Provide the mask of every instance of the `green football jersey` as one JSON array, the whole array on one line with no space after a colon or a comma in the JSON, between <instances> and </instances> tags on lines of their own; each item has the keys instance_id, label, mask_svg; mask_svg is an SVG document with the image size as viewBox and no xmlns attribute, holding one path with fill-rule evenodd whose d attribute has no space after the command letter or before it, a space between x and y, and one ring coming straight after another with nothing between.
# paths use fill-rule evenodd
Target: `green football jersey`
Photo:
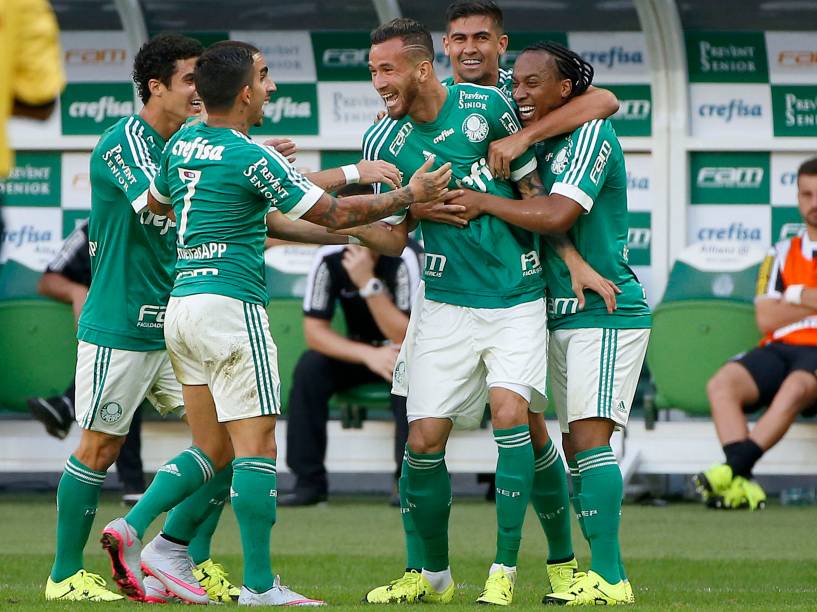
<instances>
[{"instance_id":1,"label":"green football jersey","mask_svg":"<svg viewBox=\"0 0 817 612\"><path fill-rule=\"evenodd\" d=\"M325 192L299 173L276 150L254 142L241 132L227 128L211 127L201 122L186 126L170 139L162 156L159 171L151 186L151 192L160 202L172 205L177 219L177 252L176 275L171 295L217 294L256 304L266 304L268 297L265 280L264 245L266 234L265 216L272 207L294 220L308 211Z\"/></svg>"},{"instance_id":2,"label":"green football jersey","mask_svg":"<svg viewBox=\"0 0 817 612\"><path fill-rule=\"evenodd\" d=\"M577 250L598 273L614 282L622 292L617 297L617 307L613 314L608 314L602 298L595 292L585 291L586 305L579 312L577 299L572 291L569 272L563 261L548 245L544 244L544 273L547 285L548 323L550 329L599 328L648 328L651 324L651 317L642 286L628 264L628 220L625 160L619 141L609 120L594 120L586 123L573 132L538 143L536 147L540 175L545 186L551 194L561 194L579 203L585 211L567 233Z\"/></svg>"},{"instance_id":3,"label":"green football jersey","mask_svg":"<svg viewBox=\"0 0 817 612\"><path fill-rule=\"evenodd\" d=\"M452 163L451 189L468 188L508 198L517 198L512 183L505 180L495 180L487 166L486 159L490 142L516 132L520 127L513 108L497 88L458 83L447 88L448 96L436 119L429 123L415 123L407 116L400 120L384 119L369 129L364 137L363 158L386 160L396 165L406 180L434 153L434 168L448 162ZM421 222L425 251L424 277L427 297L436 301L476 308L504 308L541 298L543 294L538 236L491 216L480 216L464 228L425 221ZM512 180L518 180L536 169L536 160L532 148L511 164Z\"/></svg>"},{"instance_id":4,"label":"green football jersey","mask_svg":"<svg viewBox=\"0 0 817 612\"><path fill-rule=\"evenodd\" d=\"M500 68L499 70L498 79L496 86L507 98L512 103L514 104L512 92L512 72L508 70ZM453 76L445 78L440 82L448 87L449 86L454 84L454 78Z\"/></svg>"},{"instance_id":5,"label":"green football jersey","mask_svg":"<svg viewBox=\"0 0 817 612\"><path fill-rule=\"evenodd\" d=\"M92 204L88 231L92 273L92 284L78 324L78 339L101 346L132 351L164 350L163 322L165 309L171 288L175 261L175 223L165 217L156 216L147 209L147 192L151 180L156 173L165 142L157 132L136 114L122 119L105 131L91 154L90 173Z\"/></svg>"}]
</instances>

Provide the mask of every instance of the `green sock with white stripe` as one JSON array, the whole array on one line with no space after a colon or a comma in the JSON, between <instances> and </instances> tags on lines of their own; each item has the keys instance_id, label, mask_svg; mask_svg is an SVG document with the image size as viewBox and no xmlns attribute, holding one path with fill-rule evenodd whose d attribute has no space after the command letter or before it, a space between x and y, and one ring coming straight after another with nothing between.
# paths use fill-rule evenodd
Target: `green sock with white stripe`
<instances>
[{"instance_id":1,"label":"green sock with white stripe","mask_svg":"<svg viewBox=\"0 0 817 612\"><path fill-rule=\"evenodd\" d=\"M581 476L577 462L574 460L568 462L572 485L572 495L571 500L583 537L588 540L581 508L581 502L579 496L581 492Z\"/></svg>"},{"instance_id":2,"label":"green sock with white stripe","mask_svg":"<svg viewBox=\"0 0 817 612\"><path fill-rule=\"evenodd\" d=\"M423 557L424 569L433 572L443 571L449 568L448 545L448 526L451 502L451 484L444 458L444 452L424 454L416 453L407 447L407 499L411 509L411 515L417 531L422 539L424 553Z\"/></svg>"},{"instance_id":3,"label":"green sock with white stripe","mask_svg":"<svg viewBox=\"0 0 817 612\"><path fill-rule=\"evenodd\" d=\"M566 561L574 556L571 533L569 495L565 467L561 457L551 439L542 449L534 452L534 476L531 494L531 501L548 540L548 561Z\"/></svg>"},{"instance_id":4,"label":"green sock with white stripe","mask_svg":"<svg viewBox=\"0 0 817 612\"><path fill-rule=\"evenodd\" d=\"M615 457L610 446L602 446L577 453L576 457L581 477L581 492L579 496L587 536L591 549L591 569L600 575L609 583L616 584L621 580L619 534L621 505L623 493L623 480Z\"/></svg>"},{"instance_id":5,"label":"green sock with white stripe","mask_svg":"<svg viewBox=\"0 0 817 612\"><path fill-rule=\"evenodd\" d=\"M56 555L51 571L51 580L58 582L70 577L84 567L83 551L88 539L96 514L101 487L105 479L106 473L93 470L85 466L72 455L67 460L57 490L57 522Z\"/></svg>"},{"instance_id":6,"label":"green sock with white stripe","mask_svg":"<svg viewBox=\"0 0 817 612\"><path fill-rule=\"evenodd\" d=\"M495 480L496 489L497 537L497 547L495 563L510 567L515 567L521 542L521 533L534 479L534 457L529 428L527 424L507 429L494 429L494 437L498 447L498 456Z\"/></svg>"},{"instance_id":7,"label":"green sock with white stripe","mask_svg":"<svg viewBox=\"0 0 817 612\"><path fill-rule=\"evenodd\" d=\"M215 528L214 524L203 525L211 514L216 514L216 524L221 510L229 494L229 489L233 474L232 464L215 473L213 477L187 498L173 508L168 514L162 532L177 541L189 542L192 551L194 538L198 539L199 534L208 541L205 546L209 552L209 541ZM199 548L204 543L198 542ZM200 561L207 560L208 556Z\"/></svg>"},{"instance_id":8,"label":"green sock with white stripe","mask_svg":"<svg viewBox=\"0 0 817 612\"><path fill-rule=\"evenodd\" d=\"M405 540L406 554L406 569L420 571L423 567L423 542L415 526L413 517L411 513L411 507L408 501L408 468L407 451L405 451L398 485L400 500L400 508Z\"/></svg>"},{"instance_id":9,"label":"green sock with white stripe","mask_svg":"<svg viewBox=\"0 0 817 612\"><path fill-rule=\"evenodd\" d=\"M263 457L243 457L233 460L234 473L232 482L231 503L239 526L243 552L244 568L243 585L258 593L264 592L272 588L273 580L270 557L270 540L271 530L276 520L277 489L276 460Z\"/></svg>"},{"instance_id":10,"label":"green sock with white stripe","mask_svg":"<svg viewBox=\"0 0 817 612\"><path fill-rule=\"evenodd\" d=\"M191 495L213 476L214 470L212 462L201 449L191 446L183 451L160 468L144 495L125 517L126 522L136 530L138 538L142 539L149 525L162 513L168 511Z\"/></svg>"}]
</instances>

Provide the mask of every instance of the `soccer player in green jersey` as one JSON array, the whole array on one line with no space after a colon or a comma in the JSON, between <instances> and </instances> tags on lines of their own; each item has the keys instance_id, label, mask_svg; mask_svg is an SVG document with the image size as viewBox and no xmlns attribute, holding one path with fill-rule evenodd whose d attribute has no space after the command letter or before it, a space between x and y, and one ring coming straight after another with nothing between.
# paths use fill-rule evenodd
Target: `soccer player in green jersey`
<instances>
[{"instance_id":1,"label":"soccer player in green jersey","mask_svg":"<svg viewBox=\"0 0 817 612\"><path fill-rule=\"evenodd\" d=\"M546 192L511 207L509 201L471 191L451 202L467 206L469 219L486 213L539 233L567 231L582 256L619 288L614 312L601 297L590 292L585 299L575 296L568 271L546 244L544 256L547 291L551 385L574 487L574 505L583 532L592 549L591 571L574 581L565 591L549 594L544 603L575 605L608 605L629 603L634 600L621 560L618 536L623 488L621 474L609 442L614 429L625 427L646 351L651 321L642 286L627 263L627 216L626 171L621 146L609 121L594 120L571 132L537 143L539 169ZM592 80L593 68L572 51L550 41L529 46L518 58L513 73L514 95L523 123L534 122L585 89Z\"/></svg>"},{"instance_id":2,"label":"soccer player in green jersey","mask_svg":"<svg viewBox=\"0 0 817 612\"><path fill-rule=\"evenodd\" d=\"M198 58L194 82L208 112L207 121L186 126L168 142L150 189L149 206L156 214L175 214L178 223L176 276L165 319L165 336L175 373L182 384L189 421L218 419L226 428L235 451L230 497L239 525L244 555L244 582L238 603L252 605L319 605L323 602L301 596L280 584L270 567L269 537L276 513L276 451L274 431L280 404L276 352L267 321L263 255L266 216L271 206L293 220L301 219L335 229L351 227L382 218L417 201L444 197L450 177L450 163L428 173L432 159L413 175L407 186L383 195L350 197L338 201L299 173L278 152L252 141L246 134L263 116L262 108L275 88L262 55L240 45L217 45Z\"/></svg>"},{"instance_id":3,"label":"soccer player in green jersey","mask_svg":"<svg viewBox=\"0 0 817 612\"><path fill-rule=\"evenodd\" d=\"M496 86L511 100L511 72L500 68L500 56L507 50L508 38L503 29L503 13L492 0L459 0L450 4L446 11L447 32L443 39L445 52L451 59L453 76L442 80L443 84L471 83L486 86ZM535 470L531 500L548 540L548 557L547 570L551 591L561 590L569 584L578 568L572 549L568 494L564 463L549 438L542 412L529 412L529 423L535 460ZM553 136L578 127L588 120L608 117L618 110L618 101L612 93L606 90L592 87L553 112L538 119L535 126L523 129L536 129ZM368 601L383 602L415 597L420 591L419 571L422 566L422 547L403 491L401 495L401 514L406 537L407 563L405 573L400 579L371 591L367 596ZM443 203L411 205L411 217L415 220L432 221L461 226L464 220L456 216L457 206ZM493 148L500 140L490 143L489 153Z\"/></svg>"},{"instance_id":4,"label":"soccer player in green jersey","mask_svg":"<svg viewBox=\"0 0 817 612\"><path fill-rule=\"evenodd\" d=\"M479 602L506 605L512 601L521 528L533 481L534 462L527 417L532 392L543 394L546 370L545 314L537 236L490 217L462 229L436 223L422 224L425 243L425 298L414 309L413 325L395 371L394 392L407 394L410 429L402 486L408 497L413 523L423 543L423 570L415 576L415 591L395 592L396 583L369 593L366 601L451 601L455 589L448 564L447 526L450 490L443 452L452 427L472 427L480 421L489 387L494 433L500 451L497 467L498 550ZM488 143L520 129L513 106L497 88L467 84L442 85L433 71L433 46L426 28L413 20L400 18L373 31L369 62L373 83L386 104L388 115L364 136L364 158L389 160L404 172L410 172L432 155L452 162L454 186L467 186L511 199L515 194L511 181L495 179L485 165ZM531 185L539 183L532 151L510 165L511 177L523 193L532 193ZM559 250L569 259L578 276L593 270L560 238Z\"/></svg>"},{"instance_id":5,"label":"soccer player in green jersey","mask_svg":"<svg viewBox=\"0 0 817 612\"><path fill-rule=\"evenodd\" d=\"M146 193L165 142L187 118L201 108L192 81L193 62L203 49L197 41L176 35L163 35L149 41L136 56L133 75L145 103L143 111L119 121L105 132L91 155L92 204L89 233L93 280L78 326L76 418L83 430L79 446L68 459L57 491L57 551L46 587L46 599L108 601L122 598L107 589L103 580L83 569L83 551L96 511L100 489L108 468L116 458L136 408L147 397L162 414L183 410L181 388L175 378L165 351L162 324L175 259L172 221L146 210Z\"/></svg>"}]
</instances>

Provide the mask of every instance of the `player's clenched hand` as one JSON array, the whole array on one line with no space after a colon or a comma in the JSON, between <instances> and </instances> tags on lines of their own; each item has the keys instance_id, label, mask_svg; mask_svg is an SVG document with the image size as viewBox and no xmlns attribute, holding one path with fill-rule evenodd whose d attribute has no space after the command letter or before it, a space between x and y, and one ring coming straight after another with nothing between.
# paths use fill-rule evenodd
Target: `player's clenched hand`
<instances>
[{"instance_id":1,"label":"player's clenched hand","mask_svg":"<svg viewBox=\"0 0 817 612\"><path fill-rule=\"evenodd\" d=\"M489 146L488 157L488 166L494 177L509 179L511 173L510 164L524 153L530 147L526 138L521 131L510 136L491 142Z\"/></svg>"},{"instance_id":2,"label":"player's clenched hand","mask_svg":"<svg viewBox=\"0 0 817 612\"><path fill-rule=\"evenodd\" d=\"M263 142L264 145L273 148L287 159L291 163L295 163L297 148L295 142L287 138L271 138Z\"/></svg>"},{"instance_id":3,"label":"player's clenched hand","mask_svg":"<svg viewBox=\"0 0 817 612\"><path fill-rule=\"evenodd\" d=\"M402 184L402 177L400 171L392 164L388 162L380 160L361 160L356 164L360 177L359 182L363 184L384 183L394 190L401 188Z\"/></svg>"},{"instance_id":4,"label":"player's clenched hand","mask_svg":"<svg viewBox=\"0 0 817 612\"><path fill-rule=\"evenodd\" d=\"M400 348L399 345L391 344L379 347L368 347L364 355L364 364L373 372L388 381L392 381L392 376Z\"/></svg>"},{"instance_id":5,"label":"player's clenched hand","mask_svg":"<svg viewBox=\"0 0 817 612\"><path fill-rule=\"evenodd\" d=\"M468 224L468 220L462 216L466 210L464 206L450 203L451 199L462 193L461 189L447 192L442 201L424 202L416 202L410 205L410 212L413 218L419 220L423 220L452 225L458 227L464 227Z\"/></svg>"},{"instance_id":6,"label":"player's clenched hand","mask_svg":"<svg viewBox=\"0 0 817 612\"><path fill-rule=\"evenodd\" d=\"M578 306L579 310L583 309L585 305L584 289L593 291L599 294L604 301L607 308L608 313L612 313L616 308L616 297L621 291L613 282L603 277L599 274L590 266L584 261L570 267L571 281L574 293L578 299Z\"/></svg>"},{"instance_id":7,"label":"player's clenched hand","mask_svg":"<svg viewBox=\"0 0 817 612\"><path fill-rule=\"evenodd\" d=\"M448 185L452 175L451 168L451 163L447 162L434 171L428 171L435 160L433 155L428 157L421 167L414 173L409 182L408 186L413 196L413 202L433 201L442 199L448 190Z\"/></svg>"}]
</instances>

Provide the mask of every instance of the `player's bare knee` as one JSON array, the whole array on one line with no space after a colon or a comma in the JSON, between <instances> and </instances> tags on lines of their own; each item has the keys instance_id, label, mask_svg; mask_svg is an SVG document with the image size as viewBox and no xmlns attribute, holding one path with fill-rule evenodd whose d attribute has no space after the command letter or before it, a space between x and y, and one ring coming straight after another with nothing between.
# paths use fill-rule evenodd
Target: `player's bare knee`
<instances>
[{"instance_id":1,"label":"player's bare knee","mask_svg":"<svg viewBox=\"0 0 817 612\"><path fill-rule=\"evenodd\" d=\"M529 424L528 410L529 404L527 400L514 392L503 388L492 388L490 396L491 419L494 429L507 429Z\"/></svg>"},{"instance_id":2,"label":"player's bare knee","mask_svg":"<svg viewBox=\"0 0 817 612\"><path fill-rule=\"evenodd\" d=\"M814 403L817 399L817 379L812 373L804 371L794 371L784 380L777 394L786 394L791 400L785 404L794 412L798 412Z\"/></svg>"}]
</instances>

